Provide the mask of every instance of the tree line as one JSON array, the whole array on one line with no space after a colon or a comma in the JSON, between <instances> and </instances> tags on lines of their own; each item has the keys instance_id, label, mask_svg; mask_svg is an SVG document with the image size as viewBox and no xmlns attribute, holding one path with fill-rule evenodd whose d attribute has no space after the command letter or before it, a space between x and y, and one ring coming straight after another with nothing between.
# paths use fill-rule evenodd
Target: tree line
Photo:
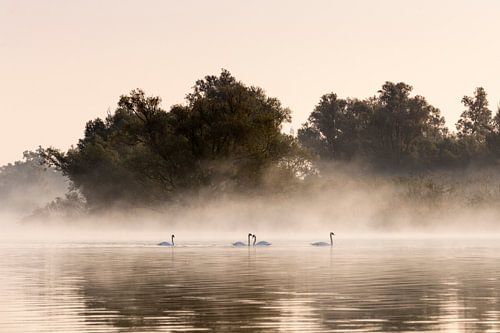
<instances>
[{"instance_id":1,"label":"tree line","mask_svg":"<svg viewBox=\"0 0 500 333\"><path fill-rule=\"evenodd\" d=\"M456 125L456 132L451 132L445 126L445 121L437 108L429 104L423 96L410 96L412 87L404 83L386 82L374 97L362 100L349 98L345 99L340 98L334 93L323 95L306 122L298 132L298 139L301 145L322 160L346 161L359 160L375 168L393 171L422 171L443 168L455 168L466 167L472 164L481 165L496 163L500 152L500 115L498 111L493 118L489 108L485 90L480 87L475 90L473 96L464 96L462 102L465 108Z\"/></svg>"},{"instance_id":2,"label":"tree line","mask_svg":"<svg viewBox=\"0 0 500 333\"><path fill-rule=\"evenodd\" d=\"M282 126L291 120L291 111L276 98L267 96L262 88L244 85L224 69L219 76L209 76L197 81L183 104L174 105L167 110L162 109L160 97L147 96L140 88L120 97L117 108L104 119L98 118L86 123L84 135L75 146L65 152L54 148L41 149L40 153L46 163L62 171L84 197L88 206L97 209L121 204L146 205L173 200L183 193L193 194L202 189L215 193L230 191L285 191L315 175L329 162L357 162L383 172L422 172L442 168L464 168L471 164L488 165L495 164L500 154L500 116L498 112L493 118L484 88L477 88L472 96L465 96L462 100L464 110L456 126L456 132L448 131L439 109L428 103L424 97L411 95L412 88L409 84L386 82L375 96L366 99L348 98L344 99L333 93L323 95L296 137L283 133Z\"/></svg>"}]
</instances>

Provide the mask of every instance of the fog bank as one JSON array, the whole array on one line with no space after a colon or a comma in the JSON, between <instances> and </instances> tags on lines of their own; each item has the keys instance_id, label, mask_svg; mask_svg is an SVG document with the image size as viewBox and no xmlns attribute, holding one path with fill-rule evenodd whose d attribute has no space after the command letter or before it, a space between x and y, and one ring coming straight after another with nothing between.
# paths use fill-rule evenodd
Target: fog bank
<instances>
[{"instance_id":1,"label":"fog bank","mask_svg":"<svg viewBox=\"0 0 500 333\"><path fill-rule=\"evenodd\" d=\"M499 232L498 223L500 212L500 179L495 170L472 170L457 172L443 172L420 176L375 175L352 165L344 166L337 165L326 172L305 180L302 184L281 193L232 193L216 194L207 189L164 206L148 207L111 207L104 211L75 215L57 215L20 219L14 215L4 213L0 219L1 227L4 231L0 237L2 242L31 240L48 241L78 240L83 241L142 241L149 242L166 239L173 233L180 239L187 241L243 240L249 231L266 240L308 239L327 238L329 232L334 231L338 237L361 237L374 234L390 236L398 235L429 236L441 236L493 235Z\"/></svg>"}]
</instances>

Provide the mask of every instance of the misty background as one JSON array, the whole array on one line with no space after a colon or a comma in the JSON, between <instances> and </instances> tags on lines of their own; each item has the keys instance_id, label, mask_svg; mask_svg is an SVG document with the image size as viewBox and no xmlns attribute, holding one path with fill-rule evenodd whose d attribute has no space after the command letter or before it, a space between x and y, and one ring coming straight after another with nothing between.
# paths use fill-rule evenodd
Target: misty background
<instances>
[{"instance_id":1,"label":"misty background","mask_svg":"<svg viewBox=\"0 0 500 333\"><path fill-rule=\"evenodd\" d=\"M160 97L148 95L138 88L120 97L116 108L103 117L88 121L82 138L67 151L48 146L25 152L23 159L0 168L0 208L5 238L37 237L37 230L65 227L68 234L40 233L40 237L109 237L109 230L115 237L130 237L150 239L167 230L184 233L186 238L199 237L193 231L210 231L208 238L215 232L223 239L245 234L250 231L283 238L294 238L332 230L346 234L444 232L451 234L496 232L499 209L500 187L498 160L500 153L500 116L490 108L486 91L481 86L462 98L463 111L454 128L449 129L439 109L431 105L423 96L414 95L409 84L387 82L370 98L340 98L334 92L322 95L306 122L294 133L287 133L283 126L291 121L291 111L261 88L243 83L225 69L218 75L209 75L195 82L184 103L163 110Z\"/></svg>"},{"instance_id":2,"label":"misty background","mask_svg":"<svg viewBox=\"0 0 500 333\"><path fill-rule=\"evenodd\" d=\"M0 0L0 72L5 79L0 81L0 210L3 238L50 237L45 228L64 225L82 236L84 226L96 238L103 229L120 230L170 232L203 228L223 233L272 232L288 237L337 230L342 233L383 232L496 232L500 185L497 172L500 147L498 104L500 100L499 66L500 48L497 42L499 1L460 1L316 1L305 6L301 1L150 1L33 1Z\"/></svg>"}]
</instances>

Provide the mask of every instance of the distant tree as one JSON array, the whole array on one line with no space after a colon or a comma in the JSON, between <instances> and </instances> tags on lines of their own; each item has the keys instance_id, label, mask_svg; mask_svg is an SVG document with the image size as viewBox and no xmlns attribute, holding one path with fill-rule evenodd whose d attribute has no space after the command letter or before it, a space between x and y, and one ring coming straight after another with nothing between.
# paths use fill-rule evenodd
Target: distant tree
<instances>
[{"instance_id":1,"label":"distant tree","mask_svg":"<svg viewBox=\"0 0 500 333\"><path fill-rule=\"evenodd\" d=\"M308 148L317 153L321 158L337 160L349 160L358 154L363 143L362 134L366 127L371 115L372 109L368 103L364 101L338 98L335 92L321 96L319 104L315 108L309 117L308 120L298 132L298 138L304 147Z\"/></svg>"},{"instance_id":2,"label":"distant tree","mask_svg":"<svg viewBox=\"0 0 500 333\"><path fill-rule=\"evenodd\" d=\"M444 125L444 120L438 109L428 104L424 97L420 96L410 97L412 87L404 83L398 83L386 82L379 93L373 119L370 125L370 131L373 136L371 143L373 158L378 160L382 165L398 168L404 165L413 166L426 165L425 161L431 161L437 153L433 143L439 141L446 132Z\"/></svg>"},{"instance_id":3,"label":"distant tree","mask_svg":"<svg viewBox=\"0 0 500 333\"><path fill-rule=\"evenodd\" d=\"M429 166L439 160L439 144L447 134L443 118L438 109L428 104L426 100L420 96L410 97L412 87L404 83L396 83L386 82L376 97L365 100L347 99L339 99L336 94L328 94L321 97L320 101L311 114L308 120L299 131L298 136L300 143L323 159L350 160L355 157L368 161L374 166L388 167L392 168Z\"/></svg>"},{"instance_id":4,"label":"distant tree","mask_svg":"<svg viewBox=\"0 0 500 333\"><path fill-rule=\"evenodd\" d=\"M475 89L474 96L465 96L462 98L462 102L467 109L463 111L456 125L459 137L470 137L479 143L484 143L487 136L492 129L492 113L488 106L487 95L483 87L479 87Z\"/></svg>"},{"instance_id":5,"label":"distant tree","mask_svg":"<svg viewBox=\"0 0 500 333\"><path fill-rule=\"evenodd\" d=\"M434 168L446 169L449 168L459 168L464 166L464 148L461 142L458 138L456 134L446 134L442 139L435 142L437 148L438 154L436 158L432 163Z\"/></svg>"},{"instance_id":6,"label":"distant tree","mask_svg":"<svg viewBox=\"0 0 500 333\"><path fill-rule=\"evenodd\" d=\"M475 91L473 96L464 96L462 102L466 108L461 115L456 125L458 133L458 138L463 150L462 159L467 162L474 160L476 162L484 162L487 158L487 139L493 131L492 113L488 106L487 94L482 87L478 87Z\"/></svg>"},{"instance_id":7,"label":"distant tree","mask_svg":"<svg viewBox=\"0 0 500 333\"><path fill-rule=\"evenodd\" d=\"M43 164L43 159L41 155L41 149L34 151L25 151L23 154L23 159L0 167L0 211L12 213L20 216L29 214L35 209L42 205L59 196L64 195L69 185L67 179L59 172L53 168L49 168Z\"/></svg>"},{"instance_id":8,"label":"distant tree","mask_svg":"<svg viewBox=\"0 0 500 333\"><path fill-rule=\"evenodd\" d=\"M500 160L500 106L492 120L491 125L491 130L488 134L486 138L486 142L489 155L490 162L498 163Z\"/></svg>"},{"instance_id":9,"label":"distant tree","mask_svg":"<svg viewBox=\"0 0 500 333\"><path fill-rule=\"evenodd\" d=\"M494 116L492 122L492 131L498 133L500 133L500 106L498 106L497 111Z\"/></svg>"},{"instance_id":10,"label":"distant tree","mask_svg":"<svg viewBox=\"0 0 500 333\"><path fill-rule=\"evenodd\" d=\"M290 121L290 111L282 106L276 98L267 97L262 89L245 85L223 70L220 76L208 76L196 82L192 93L188 94L185 105L175 105L168 112L160 108L161 99L157 97L147 97L143 91L135 90L126 96L121 96L116 111L104 120L98 119L87 123L84 136L75 147L66 152L51 148L45 150L45 159L63 171L83 194L89 206L95 209L106 207L112 204L142 205L165 201L184 191L193 191L207 187L217 190L225 188L252 188L262 184L269 169L290 164L291 158L297 151L294 139L281 133L282 122Z\"/></svg>"},{"instance_id":11,"label":"distant tree","mask_svg":"<svg viewBox=\"0 0 500 333\"><path fill-rule=\"evenodd\" d=\"M70 191L64 195L64 198L58 197L43 206L37 208L29 215L25 216L22 220L24 222L37 221L41 219L55 219L59 218L66 219L72 219L84 216L87 212L86 202L79 192L75 191Z\"/></svg>"}]
</instances>

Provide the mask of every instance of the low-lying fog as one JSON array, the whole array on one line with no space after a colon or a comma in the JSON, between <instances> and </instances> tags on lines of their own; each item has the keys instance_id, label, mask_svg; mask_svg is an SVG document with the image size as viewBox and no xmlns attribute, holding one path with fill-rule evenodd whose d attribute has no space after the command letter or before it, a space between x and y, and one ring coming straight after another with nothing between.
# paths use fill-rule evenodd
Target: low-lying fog
<instances>
[{"instance_id":1,"label":"low-lying fog","mask_svg":"<svg viewBox=\"0 0 500 333\"><path fill-rule=\"evenodd\" d=\"M186 198L180 203L154 208L111 208L104 212L82 214L74 216L26 217L31 215L30 209L11 211L4 204L0 221L1 229L0 242L35 241L112 241L155 242L161 240L169 240L171 234L175 234L177 243L213 242L218 243L237 240L246 241L247 232L258 234L259 239L275 242L299 239L308 240L328 240L329 231L336 232L336 239L377 235L388 237L478 237L492 237L499 233L498 224L500 213L500 179L494 170L490 171L435 174L423 177L369 176L358 170L338 168L335 172L324 174L298 190L271 195L227 194L218 197L208 189L193 198ZM25 195L24 200L30 202L35 201Z\"/></svg>"}]
</instances>

